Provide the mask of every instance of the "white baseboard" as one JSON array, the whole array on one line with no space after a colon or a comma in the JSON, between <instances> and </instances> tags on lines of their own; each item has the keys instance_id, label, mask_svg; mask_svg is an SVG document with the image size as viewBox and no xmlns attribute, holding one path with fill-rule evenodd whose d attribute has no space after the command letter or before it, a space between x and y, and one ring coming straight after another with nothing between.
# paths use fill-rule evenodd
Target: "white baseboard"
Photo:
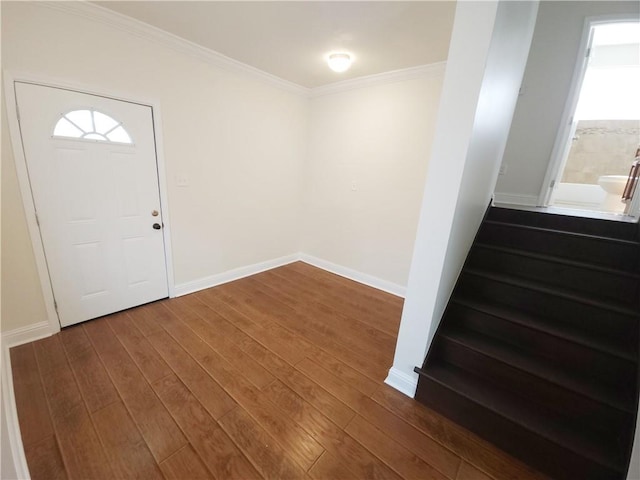
<instances>
[{"instance_id":1,"label":"white baseboard","mask_svg":"<svg viewBox=\"0 0 640 480\"><path fill-rule=\"evenodd\" d=\"M360 283L367 285L394 295L400 297L404 298L406 291L406 287L348 268L304 253L301 253L298 259L311 265Z\"/></svg>"},{"instance_id":2,"label":"white baseboard","mask_svg":"<svg viewBox=\"0 0 640 480\"><path fill-rule=\"evenodd\" d=\"M38 323L8 331L1 334L1 340L3 348L9 348L31 342L43 338L47 337L52 335L51 327L48 321L38 322Z\"/></svg>"},{"instance_id":3,"label":"white baseboard","mask_svg":"<svg viewBox=\"0 0 640 480\"><path fill-rule=\"evenodd\" d=\"M385 383L411 398L414 398L417 387L418 378L417 374L409 375L393 367L389 371L387 378L385 379Z\"/></svg>"},{"instance_id":4,"label":"white baseboard","mask_svg":"<svg viewBox=\"0 0 640 480\"><path fill-rule=\"evenodd\" d=\"M1 334L0 345L2 358L1 362L2 392L2 407L4 411L9 445L1 444L3 462L12 461L18 479L31 479L24 451L16 407L9 348L50 336L52 334L50 325L48 321L43 321L30 326L18 328Z\"/></svg>"},{"instance_id":5,"label":"white baseboard","mask_svg":"<svg viewBox=\"0 0 640 480\"><path fill-rule=\"evenodd\" d=\"M494 195L494 202L501 204L517 205L532 206L537 206L538 202L538 196L534 195L509 194L505 193L499 193L495 192Z\"/></svg>"},{"instance_id":6,"label":"white baseboard","mask_svg":"<svg viewBox=\"0 0 640 480\"><path fill-rule=\"evenodd\" d=\"M206 277L197 280L175 285L175 296L177 297L209 288L236 280L259 273L291 263L300 260L300 254L294 254L234 269L218 274Z\"/></svg>"}]
</instances>

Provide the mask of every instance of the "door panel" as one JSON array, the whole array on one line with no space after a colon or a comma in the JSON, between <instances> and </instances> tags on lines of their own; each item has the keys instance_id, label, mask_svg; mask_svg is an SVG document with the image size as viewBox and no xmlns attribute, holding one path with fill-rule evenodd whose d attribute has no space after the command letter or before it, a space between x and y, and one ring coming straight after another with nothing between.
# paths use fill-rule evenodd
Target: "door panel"
<instances>
[{"instance_id":1,"label":"door panel","mask_svg":"<svg viewBox=\"0 0 640 480\"><path fill-rule=\"evenodd\" d=\"M77 92L38 85L16 82L16 94L20 117L20 127L32 193L38 217L47 264L61 325L65 326L166 297L168 293L163 233L151 227L156 222L162 224L151 107ZM114 143L95 133L79 139L53 136L55 126L63 115L76 110L101 112L121 123L133 143ZM96 113L93 120L88 120L92 115L85 113L66 117L81 122L85 130L105 118ZM110 137L127 140L127 136ZM68 132L79 131L70 126ZM153 211L159 212L159 216L152 216Z\"/></svg>"}]
</instances>

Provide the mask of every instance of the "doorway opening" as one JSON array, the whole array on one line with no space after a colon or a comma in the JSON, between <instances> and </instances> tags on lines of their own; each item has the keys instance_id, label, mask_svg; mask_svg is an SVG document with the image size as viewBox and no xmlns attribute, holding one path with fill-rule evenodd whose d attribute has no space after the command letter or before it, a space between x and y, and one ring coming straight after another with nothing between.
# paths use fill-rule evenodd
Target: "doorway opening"
<instances>
[{"instance_id":1,"label":"doorway opening","mask_svg":"<svg viewBox=\"0 0 640 480\"><path fill-rule=\"evenodd\" d=\"M600 23L591 26L582 74L576 85L577 95L570 118L570 127L559 140L565 145L560 150L558 174L552 181L547 205L609 214L638 216L638 198L623 198L640 145L640 40L640 22Z\"/></svg>"}]
</instances>

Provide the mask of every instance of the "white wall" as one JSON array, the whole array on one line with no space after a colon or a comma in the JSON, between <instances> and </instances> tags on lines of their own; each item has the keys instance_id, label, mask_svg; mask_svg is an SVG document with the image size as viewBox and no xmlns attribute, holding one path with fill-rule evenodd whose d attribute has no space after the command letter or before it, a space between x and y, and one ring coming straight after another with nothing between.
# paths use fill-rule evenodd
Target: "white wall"
<instances>
[{"instance_id":1,"label":"white wall","mask_svg":"<svg viewBox=\"0 0 640 480\"><path fill-rule=\"evenodd\" d=\"M306 168L302 251L315 257L391 283L390 290L401 291L406 287L420 204L444 71L443 64L429 68L418 77L381 85L367 86L313 98L310 107L310 135Z\"/></svg>"},{"instance_id":2,"label":"white wall","mask_svg":"<svg viewBox=\"0 0 640 480\"><path fill-rule=\"evenodd\" d=\"M2 2L2 67L51 77L130 97L159 100L162 110L162 126L167 172L175 281L181 284L249 265L298 252L302 164L307 136L308 99L244 74L223 69L107 25L28 2ZM2 229L3 269L2 332L47 320L19 191L8 133L3 121L2 138ZM175 180L177 175L187 175L189 187L178 187Z\"/></svg>"},{"instance_id":3,"label":"white wall","mask_svg":"<svg viewBox=\"0 0 640 480\"><path fill-rule=\"evenodd\" d=\"M496 198L500 201L512 201L516 203L537 203L551 156L570 88L586 17L627 14L640 15L640 1L542 1L540 6L530 53L522 85L523 94L519 97L503 161L507 166L507 172L499 178L496 187Z\"/></svg>"},{"instance_id":4,"label":"white wall","mask_svg":"<svg viewBox=\"0 0 640 480\"><path fill-rule=\"evenodd\" d=\"M537 2L458 2L433 145L431 153L409 281L393 366L386 381L412 397L418 380L413 368L421 365L471 244L491 198L505 145L529 48L538 6Z\"/></svg>"}]
</instances>

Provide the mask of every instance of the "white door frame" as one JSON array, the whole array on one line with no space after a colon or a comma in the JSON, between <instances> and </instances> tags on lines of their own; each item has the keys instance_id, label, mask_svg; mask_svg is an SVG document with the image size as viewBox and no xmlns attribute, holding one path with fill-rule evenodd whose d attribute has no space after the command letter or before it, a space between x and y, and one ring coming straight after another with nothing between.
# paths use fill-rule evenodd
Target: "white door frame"
<instances>
[{"instance_id":1,"label":"white door frame","mask_svg":"<svg viewBox=\"0 0 640 480\"><path fill-rule=\"evenodd\" d=\"M54 297L39 227L36 221L35 209L19 125L15 86L15 82L31 83L51 87L71 90L82 93L106 97L117 100L149 106L152 111L160 200L164 226L162 230L164 241L167 278L169 297L175 297L175 285L171 244L166 167L164 156L160 102L154 99L144 98L110 90L101 86L95 87L27 72L4 70L4 88L9 128L18 180L24 209L47 315L47 320L51 334L59 332L61 328L59 319L54 304Z\"/></svg>"},{"instance_id":2,"label":"white door frame","mask_svg":"<svg viewBox=\"0 0 640 480\"><path fill-rule=\"evenodd\" d=\"M553 191L551 187L553 181L557 181L562 172L563 165L569 146L568 142L572 127L574 113L576 108L588 62L587 55L587 48L590 43L591 28L600 24L614 23L632 21L638 21L638 17L632 14L617 14L591 17L585 19L581 41L577 53L577 57L572 79L557 135L553 147L549 163L538 199L538 205L547 206Z\"/></svg>"}]
</instances>

